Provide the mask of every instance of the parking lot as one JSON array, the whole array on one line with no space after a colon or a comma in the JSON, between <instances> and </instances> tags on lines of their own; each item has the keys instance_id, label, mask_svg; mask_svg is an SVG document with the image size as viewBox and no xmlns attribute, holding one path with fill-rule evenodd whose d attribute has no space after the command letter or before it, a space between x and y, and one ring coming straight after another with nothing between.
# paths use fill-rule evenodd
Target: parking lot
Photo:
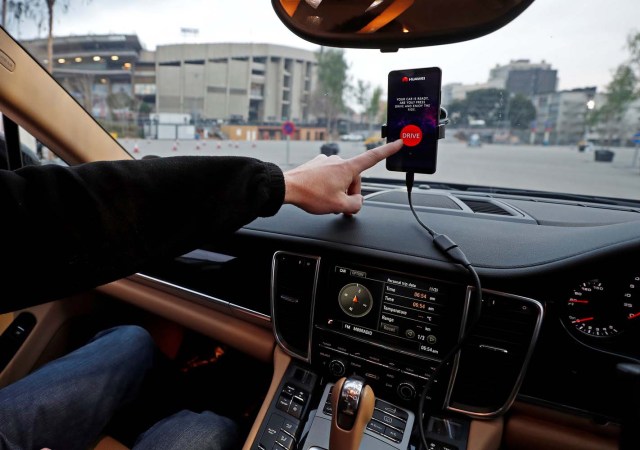
<instances>
[{"instance_id":1,"label":"parking lot","mask_svg":"<svg viewBox=\"0 0 640 450\"><path fill-rule=\"evenodd\" d=\"M439 145L437 172L433 175L416 175L416 180L427 183L431 181L538 190L633 199L640 200L640 157L636 148L611 148L615 155L611 162L597 162L593 151L579 152L576 147L486 144L480 147L471 147L454 139L443 139ZM167 156L190 155L228 155L249 156L276 163L285 170L300 164L318 155L323 142L295 141L229 141L200 140L178 141L121 139L121 143L136 159L148 155ZM404 179L404 173L387 171L383 162L365 172L363 176ZM340 156L348 158L366 150L362 142L340 142Z\"/></svg>"}]
</instances>

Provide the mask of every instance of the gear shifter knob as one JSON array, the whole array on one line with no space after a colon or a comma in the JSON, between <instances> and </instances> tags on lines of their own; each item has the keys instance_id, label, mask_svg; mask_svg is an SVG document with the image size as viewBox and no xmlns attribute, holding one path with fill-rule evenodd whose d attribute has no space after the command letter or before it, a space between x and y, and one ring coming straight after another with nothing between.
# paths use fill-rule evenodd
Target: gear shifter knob
<instances>
[{"instance_id":1,"label":"gear shifter knob","mask_svg":"<svg viewBox=\"0 0 640 450\"><path fill-rule=\"evenodd\" d=\"M360 445L365 428L372 417L375 403L375 397L371 388L365 384L365 380L356 376L347 378L343 377L334 385L331 397L331 402L333 413L330 436L329 450L357 450Z\"/></svg>"}]
</instances>

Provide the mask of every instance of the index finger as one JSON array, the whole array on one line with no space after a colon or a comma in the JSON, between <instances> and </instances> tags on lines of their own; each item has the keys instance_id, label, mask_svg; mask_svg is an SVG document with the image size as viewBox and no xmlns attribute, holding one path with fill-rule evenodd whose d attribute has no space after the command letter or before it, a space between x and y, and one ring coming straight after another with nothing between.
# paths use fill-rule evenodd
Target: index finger
<instances>
[{"instance_id":1,"label":"index finger","mask_svg":"<svg viewBox=\"0 0 640 450\"><path fill-rule=\"evenodd\" d=\"M348 161L358 174L359 173L372 167L379 162L394 154L402 148L403 144L403 140L399 139L395 141L367 151L349 159Z\"/></svg>"}]
</instances>

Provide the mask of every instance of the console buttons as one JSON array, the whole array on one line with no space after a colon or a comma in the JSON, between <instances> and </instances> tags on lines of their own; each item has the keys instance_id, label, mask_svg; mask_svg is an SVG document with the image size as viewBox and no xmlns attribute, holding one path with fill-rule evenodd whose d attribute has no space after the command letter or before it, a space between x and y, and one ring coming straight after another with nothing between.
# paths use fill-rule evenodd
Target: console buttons
<instances>
[{"instance_id":1,"label":"console buttons","mask_svg":"<svg viewBox=\"0 0 640 450\"><path fill-rule=\"evenodd\" d=\"M376 373L373 372L369 370L370 371L367 371L363 374L366 379L373 381L379 381L381 377Z\"/></svg>"},{"instance_id":2,"label":"console buttons","mask_svg":"<svg viewBox=\"0 0 640 450\"><path fill-rule=\"evenodd\" d=\"M416 389L411 383L405 382L399 384L397 388L397 392L400 397L405 400L412 400L416 395Z\"/></svg>"},{"instance_id":3,"label":"console buttons","mask_svg":"<svg viewBox=\"0 0 640 450\"><path fill-rule=\"evenodd\" d=\"M285 412L287 412L288 411L291 404L291 398L284 394L279 397L277 402L276 407L277 408Z\"/></svg>"},{"instance_id":4,"label":"console buttons","mask_svg":"<svg viewBox=\"0 0 640 450\"><path fill-rule=\"evenodd\" d=\"M331 374L338 377L343 376L346 372L346 367L343 361L335 359L330 362L328 367Z\"/></svg>"},{"instance_id":5,"label":"console buttons","mask_svg":"<svg viewBox=\"0 0 640 450\"><path fill-rule=\"evenodd\" d=\"M384 424L395 428L399 430L404 430L406 423L402 420L394 416L385 413L379 410L374 409L373 418L379 421Z\"/></svg>"},{"instance_id":6,"label":"console buttons","mask_svg":"<svg viewBox=\"0 0 640 450\"><path fill-rule=\"evenodd\" d=\"M281 427L284 422L284 418L277 414L272 414L260 440L259 445L263 447L268 450L272 449L280 432Z\"/></svg>"},{"instance_id":7,"label":"console buttons","mask_svg":"<svg viewBox=\"0 0 640 450\"><path fill-rule=\"evenodd\" d=\"M393 325L385 323L382 323L381 326L381 330L391 334L398 334L399 330L399 328L397 325Z\"/></svg>"},{"instance_id":8,"label":"console buttons","mask_svg":"<svg viewBox=\"0 0 640 450\"><path fill-rule=\"evenodd\" d=\"M367 425L367 429L375 433L386 437L391 440L395 442L401 442L403 437L403 432L390 426L386 426L382 423L375 419L372 419Z\"/></svg>"},{"instance_id":9,"label":"console buttons","mask_svg":"<svg viewBox=\"0 0 640 450\"><path fill-rule=\"evenodd\" d=\"M328 415L332 415L332 406L330 402L328 400L323 407L323 412Z\"/></svg>"},{"instance_id":10,"label":"console buttons","mask_svg":"<svg viewBox=\"0 0 640 450\"><path fill-rule=\"evenodd\" d=\"M384 434L387 437L392 440L396 442L398 442L402 441L403 435L403 433L391 427L386 427Z\"/></svg>"},{"instance_id":11,"label":"console buttons","mask_svg":"<svg viewBox=\"0 0 640 450\"><path fill-rule=\"evenodd\" d=\"M285 432L294 437L296 436L299 428L299 422L294 420L284 419L284 422L281 428L281 430Z\"/></svg>"},{"instance_id":12,"label":"console buttons","mask_svg":"<svg viewBox=\"0 0 640 450\"><path fill-rule=\"evenodd\" d=\"M283 388L282 393L290 397L291 397L295 394L296 390L295 386L292 385L287 383Z\"/></svg>"},{"instance_id":13,"label":"console buttons","mask_svg":"<svg viewBox=\"0 0 640 450\"><path fill-rule=\"evenodd\" d=\"M289 407L288 412L289 414L298 419L302 416L303 405L302 405L295 401L292 401Z\"/></svg>"},{"instance_id":14,"label":"console buttons","mask_svg":"<svg viewBox=\"0 0 640 450\"><path fill-rule=\"evenodd\" d=\"M408 413L404 410L386 402L378 399L376 399L375 404L375 408L387 414L390 414L401 419L405 421L408 420Z\"/></svg>"},{"instance_id":15,"label":"console buttons","mask_svg":"<svg viewBox=\"0 0 640 450\"><path fill-rule=\"evenodd\" d=\"M411 339L415 338L416 334L416 332L412 329L407 329L405 332L405 336L410 339Z\"/></svg>"},{"instance_id":16,"label":"console buttons","mask_svg":"<svg viewBox=\"0 0 640 450\"><path fill-rule=\"evenodd\" d=\"M364 363L361 361L356 360L352 360L350 363L350 366L351 370L360 372L360 371L364 370Z\"/></svg>"},{"instance_id":17,"label":"console buttons","mask_svg":"<svg viewBox=\"0 0 640 450\"><path fill-rule=\"evenodd\" d=\"M298 402L304 406L307 400L307 394L305 391L301 390L297 390L294 395L294 400Z\"/></svg>"},{"instance_id":18,"label":"console buttons","mask_svg":"<svg viewBox=\"0 0 640 450\"><path fill-rule=\"evenodd\" d=\"M277 436L276 442L279 446L286 450L291 450L293 447L294 441L292 437L287 434L283 432L279 432L281 433Z\"/></svg>"},{"instance_id":19,"label":"console buttons","mask_svg":"<svg viewBox=\"0 0 640 450\"><path fill-rule=\"evenodd\" d=\"M367 429L368 429L375 432L379 434L383 434L384 435L386 429L385 425L381 423L374 420L372 420L367 424Z\"/></svg>"},{"instance_id":20,"label":"console buttons","mask_svg":"<svg viewBox=\"0 0 640 450\"><path fill-rule=\"evenodd\" d=\"M276 403L276 408L289 414L297 419L299 419L302 415L303 410L309 396L309 394L304 390L300 389L289 383L288 383L283 386L281 394Z\"/></svg>"}]
</instances>

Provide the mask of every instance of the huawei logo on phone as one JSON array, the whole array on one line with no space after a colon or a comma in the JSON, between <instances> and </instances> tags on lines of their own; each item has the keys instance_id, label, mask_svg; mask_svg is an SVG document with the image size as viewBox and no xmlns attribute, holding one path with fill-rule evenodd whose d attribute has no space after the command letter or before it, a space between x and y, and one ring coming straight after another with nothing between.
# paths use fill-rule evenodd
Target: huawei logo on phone
<instances>
[{"instance_id":1,"label":"huawei logo on phone","mask_svg":"<svg viewBox=\"0 0 640 450\"><path fill-rule=\"evenodd\" d=\"M401 80L404 84L405 83L409 81L409 78L406 76L403 76Z\"/></svg>"}]
</instances>

